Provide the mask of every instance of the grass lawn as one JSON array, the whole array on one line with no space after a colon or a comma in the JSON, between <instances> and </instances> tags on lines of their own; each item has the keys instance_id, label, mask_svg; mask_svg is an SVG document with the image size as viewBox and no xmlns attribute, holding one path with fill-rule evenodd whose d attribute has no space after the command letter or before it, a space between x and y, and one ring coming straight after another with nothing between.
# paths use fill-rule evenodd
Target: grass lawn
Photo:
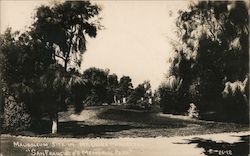
<instances>
[{"instance_id":1,"label":"grass lawn","mask_svg":"<svg viewBox=\"0 0 250 156\"><path fill-rule=\"evenodd\" d=\"M96 106L94 107L87 107L78 115L74 114L72 109L66 112L59 112L59 132L55 135L50 134L50 121L45 117L42 121L40 131L24 131L17 133L12 133L12 135L5 134L1 136L1 145L0 156L4 155L19 156L34 155L38 156L45 155L78 156L84 155L89 156L107 155L112 156L121 155L125 156L134 155L140 156L151 155L157 156L170 155L218 155L222 152L235 155L247 155L249 152L249 130L248 125L231 123L224 123L218 122L197 120L189 119L183 116L160 114L158 108L155 108L151 111L138 111L125 109L125 106ZM241 132L239 133L222 133L224 132ZM216 142L224 138L224 141ZM211 134L213 133L221 133L219 134Z\"/></svg>"},{"instance_id":2,"label":"grass lawn","mask_svg":"<svg viewBox=\"0 0 250 156\"><path fill-rule=\"evenodd\" d=\"M25 131L13 134L16 135L37 136L46 137L60 137L69 138L73 137L78 138L83 138L87 137L90 138L97 137L108 138L131 137L157 137L161 136L165 137L178 136L183 136L203 134L219 133L226 132L232 132L249 131L249 126L244 124L226 123L209 121L195 120L188 120L180 118L176 118L169 116L163 115L159 112L157 108L151 111L137 111L125 109L125 106L94 106L90 107L87 107L82 111L80 115L73 114L73 110L69 110L68 112L59 112L59 128L58 134L54 135L50 134L50 121L45 118L42 122L41 130L36 132L32 131Z\"/></svg>"}]
</instances>

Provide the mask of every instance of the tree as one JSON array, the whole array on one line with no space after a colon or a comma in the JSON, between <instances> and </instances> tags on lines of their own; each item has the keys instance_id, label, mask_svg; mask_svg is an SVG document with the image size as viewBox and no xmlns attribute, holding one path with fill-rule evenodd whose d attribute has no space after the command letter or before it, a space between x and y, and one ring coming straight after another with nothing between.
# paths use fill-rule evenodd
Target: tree
<instances>
[{"instance_id":1,"label":"tree","mask_svg":"<svg viewBox=\"0 0 250 156\"><path fill-rule=\"evenodd\" d=\"M149 103L149 98L153 97L152 96L151 86L149 81L144 81L144 82L140 84L132 91L128 97L128 102L130 106L128 107L133 108L143 109L142 107L148 108L150 104Z\"/></svg>"},{"instance_id":2,"label":"tree","mask_svg":"<svg viewBox=\"0 0 250 156\"><path fill-rule=\"evenodd\" d=\"M227 109L221 105L223 101L221 93L227 80L233 82L238 80L243 81L249 69L248 64L249 60L248 47L248 38L249 34L248 21L249 16L247 7L244 1L225 1L221 2L207 1L202 1L195 4L190 5L189 10L180 12L176 22L179 41L174 44L176 54L172 61L172 65L170 71L170 75L174 75L182 80L182 84L179 93L181 99L185 99L185 101L180 103L195 103L202 114L203 113L209 111L214 111L218 113L220 109Z\"/></svg>"},{"instance_id":3,"label":"tree","mask_svg":"<svg viewBox=\"0 0 250 156\"><path fill-rule=\"evenodd\" d=\"M33 112L30 108L31 103L33 95L36 95L38 89L40 76L45 72L50 65L52 61L51 57L49 55L50 49L46 47L40 42L36 40L31 39L28 32L21 34L17 32L12 33L11 29L9 27L2 36L1 34L1 56L0 60L1 64L1 77L2 87L1 89L3 91L5 99L7 99L12 96L14 101L17 105L21 105L25 106L24 111L28 109L31 114ZM5 104L10 104L14 102L8 102ZM6 108L11 108L10 106L6 105ZM38 101L33 101L34 105ZM37 116L39 114L33 113ZM12 114L16 114L13 111Z\"/></svg>"},{"instance_id":4,"label":"tree","mask_svg":"<svg viewBox=\"0 0 250 156\"><path fill-rule=\"evenodd\" d=\"M67 2L56 4L50 7L42 6L38 8L35 17L35 21L30 30L20 35L20 36L16 33L6 33L3 38L3 46L1 46L1 52L3 51L4 55L3 60L1 63L1 70L5 84L17 97L27 105L33 117L39 119L41 115L45 112L49 113L52 121L52 134L57 132L58 113L65 105L65 101L70 92L75 94L74 99L78 106L82 96L77 95L78 85L82 86L83 82L79 83L76 72L68 72L68 64L75 62L77 66L73 65L72 67L75 68L81 65L82 54L86 49L86 36L95 37L99 26L99 19L92 21L99 13L100 9L97 5L93 5L88 1L81 1L77 2L67 1ZM72 91L67 91L69 87ZM64 65L60 65L62 61Z\"/></svg>"},{"instance_id":5,"label":"tree","mask_svg":"<svg viewBox=\"0 0 250 156\"><path fill-rule=\"evenodd\" d=\"M187 107L185 103L184 105L182 102L186 93L180 90L184 88L181 88L182 84L182 79L178 78L175 77L177 76L170 76L169 78L168 76L167 82L162 84L159 88L158 90L160 107L164 113L181 114L182 114L186 111ZM182 97L183 99L181 99Z\"/></svg>"},{"instance_id":6,"label":"tree","mask_svg":"<svg viewBox=\"0 0 250 156\"><path fill-rule=\"evenodd\" d=\"M82 58L82 54L86 51L86 40L85 36L95 37L97 33L97 30L100 25L98 20L90 22L99 14L100 9L97 5L93 5L88 1L80 1L76 2L70 1L65 1L67 2L56 4L51 7L46 6L42 6L38 8L35 16L36 20L33 24L32 30L34 33L32 38L37 38L48 47L54 51L51 51L51 56L55 63L59 58L64 62L63 67L64 67L64 71L61 76L66 78L65 80L73 79L71 78L67 78L73 75L68 75L67 71L69 63L74 62L73 68L81 65ZM57 127L57 111L53 112L56 113L51 116L55 118L52 127ZM64 103L66 97L65 97L61 91L56 99L60 98L60 101ZM76 106L79 106L80 96L76 94L75 98ZM71 89L77 90L75 85ZM75 110L79 111L78 108ZM72 92L76 93L75 91Z\"/></svg>"},{"instance_id":7,"label":"tree","mask_svg":"<svg viewBox=\"0 0 250 156\"><path fill-rule=\"evenodd\" d=\"M110 74L112 75L108 75L107 80L107 102L109 103L113 103L111 102L117 103L118 86L118 78L116 74Z\"/></svg>"},{"instance_id":8,"label":"tree","mask_svg":"<svg viewBox=\"0 0 250 156\"><path fill-rule=\"evenodd\" d=\"M132 91L133 89L132 81L130 77L128 76L122 76L120 79L119 83L118 92L118 98L120 99L124 97L128 97Z\"/></svg>"},{"instance_id":9,"label":"tree","mask_svg":"<svg viewBox=\"0 0 250 156\"><path fill-rule=\"evenodd\" d=\"M83 102L87 95L88 95L88 91L87 80L82 77L82 73L81 75L77 70L74 69L70 69L69 71L70 79L68 84L67 87L70 92L70 102L72 102L75 106L75 113L80 113L83 109L84 107Z\"/></svg>"},{"instance_id":10,"label":"tree","mask_svg":"<svg viewBox=\"0 0 250 156\"><path fill-rule=\"evenodd\" d=\"M86 101L88 105L94 105L106 102L107 88L107 82L108 70L104 70L93 67L88 69L83 72L82 78L86 80L88 92L88 97L87 101Z\"/></svg>"},{"instance_id":11,"label":"tree","mask_svg":"<svg viewBox=\"0 0 250 156\"><path fill-rule=\"evenodd\" d=\"M33 28L36 33L37 37L41 38L41 41L45 43L50 47L54 47L55 50L53 51L52 56L55 59L61 59L64 63L64 68L67 72L69 62L72 61L78 66L80 66L82 59L81 55L85 52L86 48L86 35L91 37L95 37L97 33L97 29L100 28L99 20L92 20L97 16L101 10L99 6L91 4L89 1L65 1L67 2L56 4L52 7L44 6L38 7L35 18L36 20L33 25Z\"/></svg>"},{"instance_id":12,"label":"tree","mask_svg":"<svg viewBox=\"0 0 250 156\"><path fill-rule=\"evenodd\" d=\"M52 124L52 133L57 133L58 127L58 112L62 110L65 105L65 94L67 94L66 87L68 83L68 79L69 79L65 74L64 67L59 64L51 64L47 69L43 75L39 78L34 90L36 94L32 95L33 94L30 95L31 99L28 104L29 107L33 116L40 115L38 114L42 115L43 112L48 113L49 117L51 118ZM37 116L39 120L41 116Z\"/></svg>"},{"instance_id":13,"label":"tree","mask_svg":"<svg viewBox=\"0 0 250 156\"><path fill-rule=\"evenodd\" d=\"M136 105L139 100L142 100L140 99L145 97L144 96L146 93L146 89L144 88L144 84L139 84L131 93L128 97L128 103Z\"/></svg>"}]
</instances>

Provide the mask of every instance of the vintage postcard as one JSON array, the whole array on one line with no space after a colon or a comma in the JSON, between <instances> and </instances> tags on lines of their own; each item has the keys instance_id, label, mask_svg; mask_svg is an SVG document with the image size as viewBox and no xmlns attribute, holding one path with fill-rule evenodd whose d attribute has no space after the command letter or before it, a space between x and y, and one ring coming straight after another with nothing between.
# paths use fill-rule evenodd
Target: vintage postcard
<instances>
[{"instance_id":1,"label":"vintage postcard","mask_svg":"<svg viewBox=\"0 0 250 156\"><path fill-rule=\"evenodd\" d=\"M0 156L200 156L204 155L233 156L245 156L249 155L249 39L249 27L250 3L246 0L239 1L153 0L88 0L76 1L54 0L0 0L0 7L0 110Z\"/></svg>"}]
</instances>

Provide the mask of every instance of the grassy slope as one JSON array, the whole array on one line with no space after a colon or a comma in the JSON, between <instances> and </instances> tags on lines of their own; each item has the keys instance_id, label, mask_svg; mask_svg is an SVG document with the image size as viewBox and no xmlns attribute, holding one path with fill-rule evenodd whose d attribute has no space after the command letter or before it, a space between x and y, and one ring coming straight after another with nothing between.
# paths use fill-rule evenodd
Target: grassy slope
<instances>
[{"instance_id":1,"label":"grassy slope","mask_svg":"<svg viewBox=\"0 0 250 156\"><path fill-rule=\"evenodd\" d=\"M111 108L98 114L98 118L104 119L112 121L116 121L118 123L132 126L133 128L112 134L113 137L124 137L128 136L133 137L150 137L165 136L169 137L178 135L179 136L183 136L199 134L206 134L226 132L232 132L247 131L249 130L248 125L239 124L231 123L227 123L207 121L197 120L186 120L174 118L171 118L167 116L161 116L157 111L149 112L136 112L120 108Z\"/></svg>"},{"instance_id":2,"label":"grassy slope","mask_svg":"<svg viewBox=\"0 0 250 156\"><path fill-rule=\"evenodd\" d=\"M59 130L58 134L54 135L49 134L50 132L50 123L47 119L42 122L41 131L37 132L25 131L26 132L14 133L17 135L40 136L59 137L74 137L78 138L87 137L102 137L106 138L129 137L153 137L164 136L168 137L173 136L183 136L199 134L206 134L226 132L232 132L247 131L249 130L248 125L237 124L233 123L225 123L208 121L194 120L188 120L173 118L159 114L159 110L156 109L152 111L148 112L127 110L122 106L99 106L95 107L87 107L80 115L76 115L72 114L73 110L67 112L59 113Z\"/></svg>"},{"instance_id":3,"label":"grassy slope","mask_svg":"<svg viewBox=\"0 0 250 156\"><path fill-rule=\"evenodd\" d=\"M151 139L139 138L131 139L133 138L122 139L120 137L154 137L163 136L167 137L200 134L205 134L227 132L249 131L248 125L242 125L231 123L223 123L195 120L187 120L175 118L159 114L158 111L145 112L137 111L133 111L125 109L121 106L108 106L106 107L88 107L79 115L72 115L72 110L64 113L59 113L59 133L56 135L49 134L49 122L43 122L43 131L36 133L30 131L20 132L19 134L15 133L15 135L20 135L37 136L35 137L26 137L5 135L1 137L1 151L3 155L23 156L27 155L31 155L27 148L13 148L13 142L30 143L48 143L50 147L44 147L32 148L39 151L49 150L55 152L63 152L68 151L73 153L76 151L91 151L95 152L101 151L105 151L113 153L117 151L126 152L131 152L124 155L169 155L169 152L176 153L184 152L185 156L187 151L189 151L191 155L198 155L203 152L208 147L216 150L220 149L225 150L232 150L234 154L238 151L248 153L248 142L241 142L241 144L218 143L210 140L205 140L196 136L184 137L175 137L169 140L162 138ZM93 137L110 138L120 138L120 139L88 139ZM236 139L235 134L224 134L228 137L231 136L231 138ZM192 142L201 145L200 149L193 145ZM92 146L80 146L81 142ZM56 143L57 146L52 148L51 143ZM71 139L71 137L82 138L86 139ZM46 138L48 137L65 137L63 138ZM96 147L99 145L109 145L105 146ZM73 144L73 146L67 146L67 144ZM214 134L212 135L208 135L208 137L215 136ZM222 140L221 136L216 139ZM192 141L192 137L197 139ZM133 145L142 145L138 147ZM90 156L94 154L86 154Z\"/></svg>"}]
</instances>

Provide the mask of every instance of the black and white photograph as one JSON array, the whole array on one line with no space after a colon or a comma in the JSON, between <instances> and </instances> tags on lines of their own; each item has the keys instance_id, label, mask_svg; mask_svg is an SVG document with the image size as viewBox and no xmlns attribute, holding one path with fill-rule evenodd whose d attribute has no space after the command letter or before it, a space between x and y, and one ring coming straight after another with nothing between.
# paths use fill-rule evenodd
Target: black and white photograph
<instances>
[{"instance_id":1,"label":"black and white photograph","mask_svg":"<svg viewBox=\"0 0 250 156\"><path fill-rule=\"evenodd\" d=\"M0 156L248 156L250 144L249 107L249 32L250 2L246 0L135 0L81 0L77 1L65 0L0 0Z\"/></svg>"}]
</instances>

